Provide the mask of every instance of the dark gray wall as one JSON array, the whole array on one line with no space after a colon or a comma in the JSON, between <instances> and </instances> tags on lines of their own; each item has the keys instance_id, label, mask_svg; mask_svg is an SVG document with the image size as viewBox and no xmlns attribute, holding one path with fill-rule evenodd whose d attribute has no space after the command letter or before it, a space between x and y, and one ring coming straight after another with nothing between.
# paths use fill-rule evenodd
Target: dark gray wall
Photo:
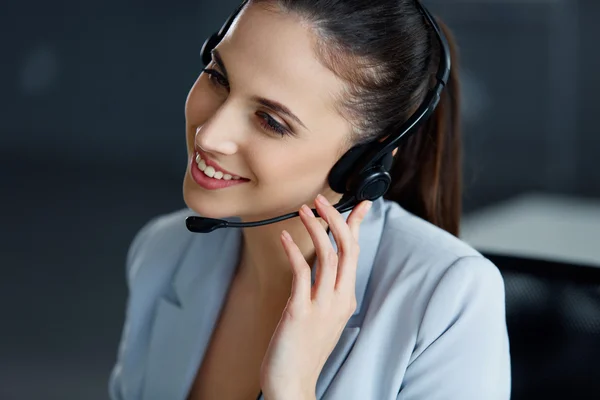
<instances>
[{"instance_id":1,"label":"dark gray wall","mask_svg":"<svg viewBox=\"0 0 600 400\"><path fill-rule=\"evenodd\" d=\"M463 111L466 158L466 200L467 210L495 199L512 195L521 191L540 190L574 193L583 188L590 194L600 194L600 182L589 185L592 175L583 169L580 159L589 156L578 148L577 139L588 133L579 113L579 104L582 92L578 78L581 68L590 62L578 52L580 32L579 12L584 11L573 1L534 1L512 2L490 1L434 1L432 6L455 31L461 50L464 104Z\"/></svg>"},{"instance_id":2,"label":"dark gray wall","mask_svg":"<svg viewBox=\"0 0 600 400\"><path fill-rule=\"evenodd\" d=\"M578 152L578 172L589 178L577 180L577 187L580 192L585 193L592 190L595 195L600 195L598 188L600 184L600 131L599 127L600 109L600 51L598 51L600 38L600 25L598 21L600 14L600 1L582 1L579 5L580 36L579 51L580 68L578 70L579 103L578 122L579 122L575 146Z\"/></svg>"}]
</instances>

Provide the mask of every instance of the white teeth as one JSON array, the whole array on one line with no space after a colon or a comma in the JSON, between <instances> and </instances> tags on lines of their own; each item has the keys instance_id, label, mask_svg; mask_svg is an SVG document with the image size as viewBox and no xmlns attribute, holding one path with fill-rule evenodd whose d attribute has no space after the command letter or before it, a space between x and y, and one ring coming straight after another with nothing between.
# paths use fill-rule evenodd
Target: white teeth
<instances>
[{"instance_id":1,"label":"white teeth","mask_svg":"<svg viewBox=\"0 0 600 400\"><path fill-rule=\"evenodd\" d=\"M235 175L225 174L221 171L217 171L211 166L207 166L205 162L197 152L196 154L195 160L197 164L199 169L205 173L205 175L215 179L232 180L230 179L237 180L241 179L240 177Z\"/></svg>"},{"instance_id":2,"label":"white teeth","mask_svg":"<svg viewBox=\"0 0 600 400\"><path fill-rule=\"evenodd\" d=\"M206 175L212 178L213 177L215 173L215 169L211 166L207 166L204 171L205 175Z\"/></svg>"}]
</instances>

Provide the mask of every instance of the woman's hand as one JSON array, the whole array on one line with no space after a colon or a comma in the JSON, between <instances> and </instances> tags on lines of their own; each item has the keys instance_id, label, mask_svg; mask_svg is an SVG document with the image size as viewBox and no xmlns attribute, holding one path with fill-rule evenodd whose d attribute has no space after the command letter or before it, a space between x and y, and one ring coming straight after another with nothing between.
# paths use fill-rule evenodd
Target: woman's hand
<instances>
[{"instance_id":1,"label":"woman's hand","mask_svg":"<svg viewBox=\"0 0 600 400\"><path fill-rule=\"evenodd\" d=\"M314 399L317 380L325 363L338 341L344 327L356 308L355 285L359 250L358 241L359 227L371 205L371 201L363 201L353 209L346 222L341 214L320 194L315 202L318 213L328 224L333 234L338 249L336 253L325 230L309 208L304 204L300 210L301 218L309 233L315 246L318 261L314 287L311 287L311 269L297 246L286 231L282 232L281 239L293 272L293 280L291 294L278 325L273 335L261 366L261 386L266 399L272 400L285 399Z\"/></svg>"}]
</instances>

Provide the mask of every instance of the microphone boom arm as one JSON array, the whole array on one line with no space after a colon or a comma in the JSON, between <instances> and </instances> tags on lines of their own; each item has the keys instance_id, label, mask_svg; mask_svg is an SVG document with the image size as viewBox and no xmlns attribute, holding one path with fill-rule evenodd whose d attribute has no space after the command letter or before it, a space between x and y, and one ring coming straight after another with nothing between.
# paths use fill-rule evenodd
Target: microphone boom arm
<instances>
[{"instance_id":1,"label":"microphone boom arm","mask_svg":"<svg viewBox=\"0 0 600 400\"><path fill-rule=\"evenodd\" d=\"M299 212L298 211L265 220L250 222L234 222L220 219L208 218L196 216L190 216L186 218L186 226L189 231L197 233L207 233L217 229L226 227L237 228L253 227L265 225L282 221L294 217L299 216ZM343 213L353 208L356 204L356 199L352 196L345 200L343 198L336 204L334 206L338 212ZM316 217L320 217L316 209L311 209Z\"/></svg>"}]
</instances>

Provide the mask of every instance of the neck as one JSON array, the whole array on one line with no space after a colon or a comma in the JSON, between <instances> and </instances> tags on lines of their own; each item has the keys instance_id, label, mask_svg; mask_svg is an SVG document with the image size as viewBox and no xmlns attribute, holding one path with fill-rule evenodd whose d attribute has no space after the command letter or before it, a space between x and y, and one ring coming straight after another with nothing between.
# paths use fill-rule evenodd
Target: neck
<instances>
[{"instance_id":1,"label":"neck","mask_svg":"<svg viewBox=\"0 0 600 400\"><path fill-rule=\"evenodd\" d=\"M291 292L293 275L290 262L281 242L280 236L283 229L289 232L310 268L312 268L316 257L316 249L308 231L299 216L279 222L267 225L249 228L243 228L243 240L238 276L247 288L253 291L260 301L271 302L276 301L287 302ZM321 218L316 217L324 229L328 229L328 224ZM327 197L332 202L340 199Z\"/></svg>"}]
</instances>

